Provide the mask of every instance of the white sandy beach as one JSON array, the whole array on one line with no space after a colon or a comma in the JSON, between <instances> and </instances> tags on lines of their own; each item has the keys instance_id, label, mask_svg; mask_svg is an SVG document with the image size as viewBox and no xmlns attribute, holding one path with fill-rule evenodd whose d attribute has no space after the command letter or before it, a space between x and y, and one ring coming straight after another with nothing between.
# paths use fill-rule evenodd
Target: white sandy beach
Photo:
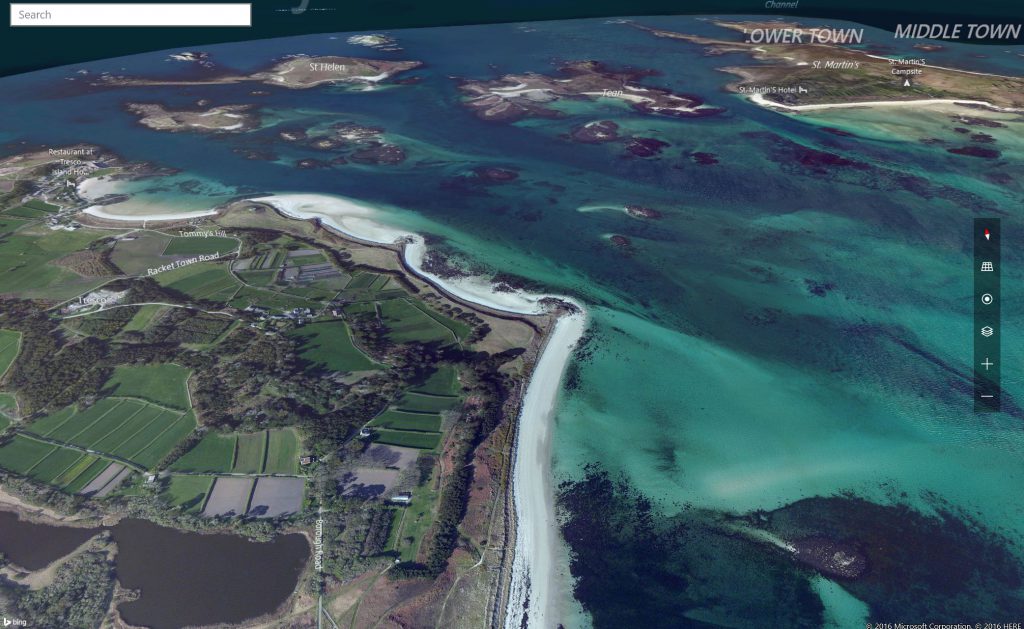
<instances>
[{"instance_id":1,"label":"white sandy beach","mask_svg":"<svg viewBox=\"0 0 1024 629\"><path fill-rule=\"evenodd\" d=\"M487 278L471 277L453 279L442 278L423 269L423 261L427 251L424 240L420 235L396 229L385 224L380 219L386 216L387 211L338 196L314 194L281 194L252 199L272 206L286 216L306 220L317 217L325 224L341 232L358 239L379 244L393 244L405 240L404 256L405 262L417 275L443 288L457 297L497 310L520 314L540 314L548 309L539 301L548 296L514 292L496 292Z\"/></svg>"},{"instance_id":2,"label":"white sandy beach","mask_svg":"<svg viewBox=\"0 0 1024 629\"><path fill-rule=\"evenodd\" d=\"M542 628L558 626L562 610L558 608L559 601L564 600L564 579L559 579L557 573L558 558L563 554L562 541L557 530L551 474L551 428L562 378L574 348L586 330L586 315L581 313L560 318L555 325L532 375L525 395L519 420L512 484L516 518L512 576L505 618L505 628L512 629L524 626Z\"/></svg>"},{"instance_id":3,"label":"white sandy beach","mask_svg":"<svg viewBox=\"0 0 1024 629\"><path fill-rule=\"evenodd\" d=\"M111 213L105 210L105 206L101 206L97 205L88 207L82 210L83 213L102 219L131 222L148 222L175 221L186 220L203 216L215 215L217 211L211 210L200 212L162 212L147 214L132 215Z\"/></svg>"},{"instance_id":4,"label":"white sandy beach","mask_svg":"<svg viewBox=\"0 0 1024 629\"><path fill-rule=\"evenodd\" d=\"M856 102L797 105L787 105L770 101L761 94L752 94L747 97L753 102L764 107L796 112L863 107L935 107L965 105L981 106L999 112L1012 113L1024 111L1020 109L999 107L984 101L957 99L930 99Z\"/></svg>"},{"instance_id":5,"label":"white sandy beach","mask_svg":"<svg viewBox=\"0 0 1024 629\"><path fill-rule=\"evenodd\" d=\"M550 334L531 377L524 396L517 435L512 483L516 528L509 601L504 620L507 627L521 627L525 613L528 627L548 627L556 625L562 612L558 603L564 599L563 582L558 577L559 558L565 555L557 528L550 468L551 429L562 378L574 348L586 329L587 317L581 305L568 298L557 297L578 307L581 312L559 318ZM497 292L485 277L444 279L425 271L422 264L427 248L422 236L391 227L382 221L388 211L338 196L313 194L280 194L252 199L274 207L284 215L301 220L318 218L326 225L357 239L378 244L406 243L402 253L407 265L418 275L461 299L500 311L518 314L540 314L548 310L541 300L552 296L513 292ZM98 206L85 211L99 217L128 222L170 220L175 214L161 213L142 216L106 213Z\"/></svg>"},{"instance_id":6,"label":"white sandy beach","mask_svg":"<svg viewBox=\"0 0 1024 629\"><path fill-rule=\"evenodd\" d=\"M109 220L132 222L154 222L184 220L217 214L215 210L211 209L185 212L165 211L167 206L150 204L142 206L126 202L107 206L103 205L92 205L81 211L85 214L99 218ZM83 180L77 186L77 192L81 198L91 201L112 194L118 194L123 192L118 181L107 177L96 177ZM120 211L116 212L110 210L116 206Z\"/></svg>"}]
</instances>

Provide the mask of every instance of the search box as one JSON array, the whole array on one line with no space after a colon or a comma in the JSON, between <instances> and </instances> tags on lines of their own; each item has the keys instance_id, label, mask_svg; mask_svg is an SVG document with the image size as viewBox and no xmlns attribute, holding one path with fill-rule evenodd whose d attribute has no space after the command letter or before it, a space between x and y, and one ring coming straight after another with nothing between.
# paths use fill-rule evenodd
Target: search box
<instances>
[{"instance_id":1,"label":"search box","mask_svg":"<svg viewBox=\"0 0 1024 629\"><path fill-rule=\"evenodd\" d=\"M198 4L194 3L154 3L132 4L97 3L78 4L66 3L10 3L10 26L15 27L251 27L251 3Z\"/></svg>"}]
</instances>

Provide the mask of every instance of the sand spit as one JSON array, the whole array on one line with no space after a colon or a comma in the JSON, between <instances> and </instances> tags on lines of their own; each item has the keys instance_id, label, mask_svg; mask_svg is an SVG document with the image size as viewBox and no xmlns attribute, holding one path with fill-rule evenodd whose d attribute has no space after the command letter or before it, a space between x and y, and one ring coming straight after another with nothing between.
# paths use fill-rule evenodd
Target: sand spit
<instances>
[{"instance_id":1,"label":"sand spit","mask_svg":"<svg viewBox=\"0 0 1024 629\"><path fill-rule=\"evenodd\" d=\"M382 218L386 220L387 210L382 209L339 196L314 194L280 194L251 199L271 206L287 216L303 220L316 218L332 228L357 239L380 244L405 243L403 255L405 262L416 274L459 298L493 309L518 314L542 314L549 308L541 301L550 296L536 295L519 292L496 292L488 279L480 277L443 278L424 269L424 259L428 250L422 236L391 227L382 222Z\"/></svg>"},{"instance_id":2,"label":"sand spit","mask_svg":"<svg viewBox=\"0 0 1024 629\"><path fill-rule=\"evenodd\" d=\"M864 107L918 107L959 106L979 107L1002 113L1014 113L1024 111L1016 108L999 107L984 101L957 99L929 99L855 102L799 105L788 105L770 101L761 94L753 94L748 97L753 102L764 107L781 110L797 112Z\"/></svg>"},{"instance_id":3,"label":"sand spit","mask_svg":"<svg viewBox=\"0 0 1024 629\"><path fill-rule=\"evenodd\" d=\"M552 424L563 375L576 345L586 329L587 316L584 312L560 317L552 330L527 387L519 420L512 483L516 519L512 574L504 626L509 629L521 627L553 627L559 624L561 611L558 607L561 590L556 568L562 542L557 529L551 472L551 446Z\"/></svg>"}]
</instances>

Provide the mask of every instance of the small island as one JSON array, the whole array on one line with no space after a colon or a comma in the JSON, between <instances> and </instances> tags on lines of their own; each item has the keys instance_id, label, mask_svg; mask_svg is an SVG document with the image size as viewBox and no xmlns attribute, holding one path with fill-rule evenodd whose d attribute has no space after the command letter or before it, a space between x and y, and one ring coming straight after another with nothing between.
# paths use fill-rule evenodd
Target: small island
<instances>
[{"instance_id":1,"label":"small island","mask_svg":"<svg viewBox=\"0 0 1024 629\"><path fill-rule=\"evenodd\" d=\"M465 97L462 104L483 120L512 122L528 117L557 118L564 115L551 104L561 99L591 101L601 98L617 100L626 103L633 109L642 113L675 117L701 117L721 113L721 109L705 106L703 100L696 96L677 94L667 89L647 86L639 83L640 78L650 76L651 72L630 69L614 70L597 61L579 61L563 65L555 77L534 73L506 75L496 80L463 80L459 87Z\"/></svg>"},{"instance_id":2,"label":"small island","mask_svg":"<svg viewBox=\"0 0 1024 629\"><path fill-rule=\"evenodd\" d=\"M251 105L230 105L206 108L170 110L163 105L154 103L125 103L125 109L138 116L138 122L144 126L153 130L175 132L189 131L211 133L242 132L251 130L259 126L260 117L253 109Z\"/></svg>"},{"instance_id":3,"label":"small island","mask_svg":"<svg viewBox=\"0 0 1024 629\"><path fill-rule=\"evenodd\" d=\"M727 86L731 91L749 95L758 103L795 110L804 107L842 106L904 101L961 101L1006 109L1024 109L1024 78L964 71L930 64L927 59L902 56L885 57L835 43L756 43L745 40L743 34L754 29L800 29L799 23L718 20L715 24L737 35L733 37L712 38L635 25L657 37L672 39L703 45L707 55L719 55L732 52L746 52L763 64L721 67L722 71L738 76L739 80ZM934 52L932 47L917 47L923 53Z\"/></svg>"},{"instance_id":4,"label":"small island","mask_svg":"<svg viewBox=\"0 0 1024 629\"><path fill-rule=\"evenodd\" d=\"M293 89L306 89L325 84L336 83L356 84L365 87L383 82L398 74L422 66L420 61L395 61L336 56L311 57L298 55L278 62L266 70L246 75L230 74L212 75L206 78L156 79L118 75L105 75L98 78L93 85L112 87L173 85L198 85L255 82Z\"/></svg>"}]
</instances>

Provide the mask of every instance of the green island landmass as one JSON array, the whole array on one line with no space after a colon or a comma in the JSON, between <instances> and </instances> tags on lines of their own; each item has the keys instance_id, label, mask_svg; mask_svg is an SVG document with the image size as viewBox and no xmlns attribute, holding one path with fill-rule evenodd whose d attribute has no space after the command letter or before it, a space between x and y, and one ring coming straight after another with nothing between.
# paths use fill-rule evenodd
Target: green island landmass
<instances>
[{"instance_id":1,"label":"green island landmass","mask_svg":"<svg viewBox=\"0 0 1024 629\"><path fill-rule=\"evenodd\" d=\"M775 43L750 40L748 33L753 30L809 30L794 22L768 21L737 21L719 20L714 23L723 28L723 37L715 38L640 26L654 36L704 45L710 54L745 52L761 63L754 65L729 65L720 70L738 76L739 80L728 86L732 91L756 95L759 88L783 87L792 89L779 93L763 92L763 98L770 103L792 106L838 104L885 101L944 100L981 101L996 107L1018 109L1024 107L1024 78L965 71L929 63L927 53L923 52L918 56L894 56L889 58L845 45L841 42L816 43L807 39Z\"/></svg>"},{"instance_id":2,"label":"green island landmass","mask_svg":"<svg viewBox=\"0 0 1024 629\"><path fill-rule=\"evenodd\" d=\"M347 595L354 580L432 581L450 569L478 588L492 587L496 573L469 570L489 545L502 545L517 384L535 356L547 318L500 316L455 300L403 268L397 247L371 246L349 240L314 223L286 219L262 204L239 201L197 224L126 227L72 213L75 200L43 193L51 165L34 153L10 193L0 196L0 477L8 509L30 504L83 522L138 517L181 529L236 532L259 540L295 530L311 535L319 517L329 543L321 572L306 568L296 594L325 592L329 599ZM54 606L72 591L96 604L81 613L107 612L113 576L110 546L100 539L47 576L51 585L34 591L0 586L0 595L38 618L58 617ZM17 584L43 576L18 572Z\"/></svg>"}]
</instances>

